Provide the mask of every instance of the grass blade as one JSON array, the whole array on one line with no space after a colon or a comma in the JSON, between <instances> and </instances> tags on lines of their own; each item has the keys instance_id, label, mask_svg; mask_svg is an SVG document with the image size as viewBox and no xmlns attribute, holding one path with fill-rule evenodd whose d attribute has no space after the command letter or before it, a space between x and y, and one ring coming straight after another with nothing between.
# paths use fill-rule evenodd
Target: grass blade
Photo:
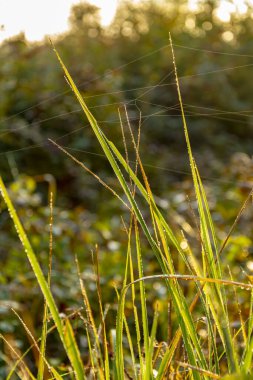
<instances>
[{"instance_id":1,"label":"grass blade","mask_svg":"<svg viewBox=\"0 0 253 380\"><path fill-rule=\"evenodd\" d=\"M27 256L32 268L50 311L53 319L58 331L60 337L62 341L67 354L68 356L69 352L68 341L72 340L71 328L70 326L67 330L67 333L64 333L63 325L58 310L51 292L49 288L46 280L41 269L35 254L19 219L1 177L0 178L0 190L4 200L6 204L10 215L12 219L20 240L25 250ZM69 358L74 369L77 380L83 380L85 376L84 375L84 371L82 363L73 356L71 351ZM69 333L71 336L68 336Z\"/></svg>"},{"instance_id":2,"label":"grass blade","mask_svg":"<svg viewBox=\"0 0 253 380\"><path fill-rule=\"evenodd\" d=\"M80 93L74 83L72 78L57 52L56 53L61 64L67 79L84 112L85 113L96 136L122 187L129 201L133 211L156 257L163 272L166 274L167 270L163 260L163 254L153 238L147 226L135 200L120 170L108 143L98 125L96 120L89 110ZM187 352L188 352L189 360L192 365L196 365L196 356L203 367L206 368L206 362L202 351L194 324L185 299L178 285L168 284L171 296L174 302L180 325L183 335ZM122 302L120 302L119 308L118 331L122 331L124 306L124 297L121 297ZM174 242L180 252L180 246L171 230L169 228L165 222L164 228ZM196 380L200 378L198 371L193 371L193 375ZM122 338L118 336L119 342L116 344L122 344ZM153 208L157 212L155 204ZM148 204L150 205L149 199Z\"/></svg>"}]
</instances>

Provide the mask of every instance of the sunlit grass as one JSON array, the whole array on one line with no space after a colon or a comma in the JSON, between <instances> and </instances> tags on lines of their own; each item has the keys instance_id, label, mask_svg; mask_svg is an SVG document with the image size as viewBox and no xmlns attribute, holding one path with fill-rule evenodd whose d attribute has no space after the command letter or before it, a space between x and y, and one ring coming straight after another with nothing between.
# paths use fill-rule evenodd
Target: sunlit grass
<instances>
[{"instance_id":1,"label":"sunlit grass","mask_svg":"<svg viewBox=\"0 0 253 380\"><path fill-rule=\"evenodd\" d=\"M106 327L106 313L101 290L97 250L94 254L94 262L100 318L100 327L96 326L92 308L80 272L78 260L76 260L86 315L85 319L80 315L85 328L88 345L88 353L80 352L70 319L61 317L50 288L50 277L46 279L2 180L0 180L0 189L13 221L19 237L45 299L45 307L40 347L34 339L40 358L37 379L42 380L44 376L44 368L47 368L52 379L66 378L58 369L50 365L50 358L46 357L46 337L50 331L47 327L47 318L50 313L73 371L67 378L86 379L110 379L121 380L129 378L146 380L153 379L167 379L173 373L179 378L199 380L204 379L220 379L225 373L232 374L236 373L242 379L252 375L253 324L252 311L253 306L252 285L225 278L221 258L230 234L224 242L218 242L204 187L192 151L181 95L172 43L171 43L175 74L184 130L198 210L198 218L201 247L201 255L194 257L195 265L190 262L177 234L166 220L156 203L139 152L139 142L131 135L136 158L136 166L134 171L129 165L126 147L126 159L113 143L109 141L86 104L57 51L56 53L68 82L83 110L97 139L107 158L123 191L124 197L114 190L93 173L100 183L112 192L125 206L130 213L130 223L125 228L128 240L128 247L125 260L125 274L121 289L117 289L118 301L117 315L115 319L116 330L108 331ZM156 280L165 282L167 293L177 318L177 322L172 340L161 350L157 341L157 328L159 324L159 307L155 307L154 314L150 316L147 306L147 281ZM241 288L252 293L247 326L242 325L238 331L231 330L231 319L228 311L226 290L228 286ZM160 274L144 276L142 241L144 236L160 268ZM196 304L200 305L198 319L205 320L208 337L208 344L205 348L198 332L198 324L193 315ZM181 285L183 281L193 282L195 286L195 297L190 304L184 293ZM21 378L20 369L33 379L22 358L19 358L7 378L11 378L14 372ZM131 329L125 310L127 294L132 306L135 329ZM187 273L178 273L171 247L176 251L179 259L184 263ZM245 343L243 351L237 348L235 336L242 328L244 332ZM85 170L91 171L63 148L53 141L52 142ZM185 356L178 358L177 352L183 341ZM145 218L139 201L140 197L146 202ZM82 361L84 354L89 357L87 363ZM181 376L179 368L185 370ZM23 324L23 328L29 328Z\"/></svg>"}]
</instances>

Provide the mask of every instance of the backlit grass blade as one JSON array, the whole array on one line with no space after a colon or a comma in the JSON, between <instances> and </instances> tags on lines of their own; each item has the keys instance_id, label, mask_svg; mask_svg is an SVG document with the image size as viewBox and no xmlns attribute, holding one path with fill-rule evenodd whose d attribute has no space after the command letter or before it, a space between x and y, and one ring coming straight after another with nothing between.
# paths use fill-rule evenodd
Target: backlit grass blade
<instances>
[{"instance_id":1,"label":"backlit grass blade","mask_svg":"<svg viewBox=\"0 0 253 380\"><path fill-rule=\"evenodd\" d=\"M209 210L205 195L204 189L201 183L200 177L197 170L196 164L193 157L184 110L181 93L178 77L174 51L171 36L170 37L170 41L175 75L177 90L180 106L185 137L192 174L196 195L200 217L201 230L204 248L203 256L204 260L204 265L208 265L209 275L215 278L221 278L220 266L216 267L216 258L219 259L216 251L216 257L215 256L212 247L212 234L214 234L214 229L212 224ZM221 324L220 335L221 333L225 345L229 368L230 372L236 372L239 368L238 360L232 338L226 306L226 299L224 290L222 286L216 285L210 288L213 289L211 297L207 296L210 303L214 297L217 305L211 305L213 314L215 314L215 310L220 304L220 314L216 321L217 324L220 318L221 320L220 326ZM217 250L216 240L214 237L214 245ZM205 264L205 257L207 261Z\"/></svg>"},{"instance_id":2,"label":"backlit grass blade","mask_svg":"<svg viewBox=\"0 0 253 380\"><path fill-rule=\"evenodd\" d=\"M68 354L69 359L72 364L74 369L78 368L81 377L81 374L83 379L85 378L83 365L82 362L79 350L75 339L73 330L71 325L68 319L66 319L64 329L63 328L65 338L65 342Z\"/></svg>"},{"instance_id":3,"label":"backlit grass blade","mask_svg":"<svg viewBox=\"0 0 253 380\"><path fill-rule=\"evenodd\" d=\"M163 272L166 273L167 270L162 259L162 253L153 238L146 224L134 198L120 170L112 152L99 127L94 117L89 110L80 93L74 83L68 71L62 61L57 52L56 53L62 66L67 79L81 106L86 115L97 138L121 185L131 205L133 211L150 245L156 257ZM196 365L196 356L204 369L206 366L206 362L202 351L199 342L196 330L185 299L180 289L177 285L173 284L169 286L171 296L175 304L176 312L178 316L179 323L182 330L183 335L190 362L192 365ZM124 301L121 301L119 309L119 316L123 314L124 306L123 305ZM199 379L199 374L197 371L193 371L194 379ZM174 238L176 245L180 246L171 231L170 233L173 240ZM117 325L122 326L123 320ZM168 226L163 228L168 231Z\"/></svg>"},{"instance_id":4,"label":"backlit grass blade","mask_svg":"<svg viewBox=\"0 0 253 380\"><path fill-rule=\"evenodd\" d=\"M144 346L145 358L144 375L144 379L149 380L151 374L150 370L149 343L149 339L148 322L145 291L145 286L144 282L140 282L140 294L141 306L142 326ZM143 278L143 268L141 252L141 247L138 228L136 218L134 221L135 232L136 248L137 259L138 271L139 278Z\"/></svg>"},{"instance_id":5,"label":"backlit grass blade","mask_svg":"<svg viewBox=\"0 0 253 380\"><path fill-rule=\"evenodd\" d=\"M44 361L46 349L47 330L48 308L46 302L44 302L44 308L43 319L42 328L41 341L40 348L39 353L40 351L37 380L43 380L44 378L44 370L45 372L44 365ZM50 289L51 276L52 268L53 241L53 192L50 192L50 197L49 206L50 210L49 229L49 251L48 272L48 285Z\"/></svg>"},{"instance_id":6,"label":"backlit grass blade","mask_svg":"<svg viewBox=\"0 0 253 380\"><path fill-rule=\"evenodd\" d=\"M115 359L115 378L120 378L118 379L124 378L124 363L123 342L123 326L125 318L125 314L124 309L125 300L119 297L118 292L117 292L119 303L116 322L116 330ZM123 283L123 287L125 287L127 282L129 258L131 254L131 238L132 220L132 216L130 226L128 233L128 242L126 262L125 269L124 279Z\"/></svg>"},{"instance_id":7,"label":"backlit grass blade","mask_svg":"<svg viewBox=\"0 0 253 380\"><path fill-rule=\"evenodd\" d=\"M52 375L53 375L55 380L62 380L65 378L63 377L53 368L51 368Z\"/></svg>"},{"instance_id":8,"label":"backlit grass blade","mask_svg":"<svg viewBox=\"0 0 253 380\"><path fill-rule=\"evenodd\" d=\"M6 189L1 177L0 178L0 190L4 200L6 204L10 215L12 219L20 240L24 248L29 261L31 265L47 304L50 311L53 319L58 331L60 337L62 341L67 354L69 354L69 348L67 342L72 339L67 335L72 332L70 326L65 335L62 322L59 313L53 297L47 283L34 252L25 232ZM78 380L82 380L85 378L84 371L82 363L77 360L72 353L69 357L75 373L75 375Z\"/></svg>"},{"instance_id":9,"label":"backlit grass blade","mask_svg":"<svg viewBox=\"0 0 253 380\"><path fill-rule=\"evenodd\" d=\"M104 137L102 132L98 125L96 120L92 114L89 110L85 102L75 84L67 69L61 59L57 51L55 50L57 56L63 69L67 79L84 112L86 116L89 121L94 133L98 140L102 148L118 179L118 180L122 187L140 224L148 240L156 255L159 262L161 263L160 253L156 243L151 235L142 215L132 194L120 169L113 155L107 142Z\"/></svg>"},{"instance_id":10,"label":"backlit grass blade","mask_svg":"<svg viewBox=\"0 0 253 380\"><path fill-rule=\"evenodd\" d=\"M125 160L119 151L116 147L111 141L107 140L109 146L117 159L126 171L131 177L131 178L143 197L147 202L151 202L154 213L156 214L160 221L169 239L169 240L174 246L179 253L183 260L186 261L186 259L183 251L180 246L180 244L178 240L166 221L152 198L150 199L148 195L147 191L139 179L133 171L129 165L129 168Z\"/></svg>"},{"instance_id":11,"label":"backlit grass blade","mask_svg":"<svg viewBox=\"0 0 253 380\"><path fill-rule=\"evenodd\" d=\"M184 302L180 302L180 296L183 300L183 294L178 294L177 288L173 288L176 294L173 298L173 301L175 306L183 336L186 349L188 356L190 362L196 363L196 356L199 357L199 361L201 362L202 368L206 368L206 363L204 358L202 352L194 351L194 350L201 350L199 343L195 334L194 325L188 310ZM124 305L126 293L128 289L132 284L128 284L122 291L119 304L119 312ZM193 371L193 378L201 380L199 374L197 371ZM142 281L149 277L144 278L135 280L135 283ZM178 308L180 304L181 309L179 312ZM152 278L156 276L148 276ZM191 339L194 341L191 343ZM163 277L162 275L159 277Z\"/></svg>"},{"instance_id":12,"label":"backlit grass blade","mask_svg":"<svg viewBox=\"0 0 253 380\"><path fill-rule=\"evenodd\" d=\"M37 380L43 380L44 378L44 372L45 370L44 361L46 346L47 328L48 310L46 302L45 301L44 306L43 320L42 327L41 341L39 353L40 353L39 359L38 372L37 376Z\"/></svg>"},{"instance_id":13,"label":"backlit grass blade","mask_svg":"<svg viewBox=\"0 0 253 380\"><path fill-rule=\"evenodd\" d=\"M136 363L132 337L131 332L129 328L127 320L124 312L123 319L124 325L126 332L128 342L131 356L134 375L134 378L137 380L137 378ZM132 217L131 220L129 230L127 233L128 235L128 242L127 255L125 268L125 272L123 284L123 287L125 287L127 283L128 271L129 267L129 263L131 256L131 239L132 221ZM120 355L122 358L121 362L124 367L124 360L123 347L116 344L117 340L117 336L119 333L123 334L123 326L121 325L119 330L116 329L116 337L114 350L116 355ZM118 366L119 361L117 358L114 368L115 372L114 373L114 378L117 378L117 372L116 366ZM116 290L118 300L120 300L120 296L117 290L116 288ZM139 350L140 355L141 354L141 350ZM119 327L118 325L117 328Z\"/></svg>"},{"instance_id":14,"label":"backlit grass blade","mask_svg":"<svg viewBox=\"0 0 253 380\"><path fill-rule=\"evenodd\" d=\"M242 361L241 365L244 372L247 373L253 370L252 366L253 350L253 290L251 293L250 308L248 326L247 343L242 357Z\"/></svg>"},{"instance_id":15,"label":"backlit grass blade","mask_svg":"<svg viewBox=\"0 0 253 380\"><path fill-rule=\"evenodd\" d=\"M89 331L87 325L85 326L86 330L86 333L88 345L89 355L90 360L91 364L91 370L94 377L96 372L95 366L95 364L94 357L93 359L94 353L92 351L92 347L90 337ZM98 374L99 372L97 368Z\"/></svg>"},{"instance_id":16,"label":"backlit grass blade","mask_svg":"<svg viewBox=\"0 0 253 380\"><path fill-rule=\"evenodd\" d=\"M156 377L156 380L162 380L164 379L169 366L171 362L176 349L179 341L181 337L180 331L178 330L173 339L171 344L166 350L163 357L161 362L159 366L158 373Z\"/></svg>"},{"instance_id":17,"label":"backlit grass blade","mask_svg":"<svg viewBox=\"0 0 253 380\"><path fill-rule=\"evenodd\" d=\"M123 287L125 287L127 283L128 275L129 271L130 273L130 278L132 278L133 274L132 256L131 243L131 239L133 220L133 215L131 215L130 224L130 226L127 232L128 236L128 242L127 257L125 269L125 274L124 278ZM136 365L135 355L133 345L133 340L131 334L126 317L124 312L124 324L127 336L130 352L132 361L134 376L136 380L137 380L137 376ZM141 350L139 349L140 362L141 360L142 362L141 354ZM133 309L135 306L133 301L133 303ZM140 341L136 344L139 345ZM138 336L138 331L137 334ZM137 340L138 342L138 337Z\"/></svg>"},{"instance_id":18,"label":"backlit grass blade","mask_svg":"<svg viewBox=\"0 0 253 380\"><path fill-rule=\"evenodd\" d=\"M116 324L116 352L115 363L116 375L116 379L124 379L124 364L123 343L123 333L124 313L125 299L124 295L121 294L118 305Z\"/></svg>"},{"instance_id":19,"label":"backlit grass blade","mask_svg":"<svg viewBox=\"0 0 253 380\"><path fill-rule=\"evenodd\" d=\"M129 261L130 281L132 282L131 291L131 295L133 311L135 326L137 345L139 359L140 371L140 372L143 378L144 376L144 367L142 354L141 345L141 337L140 326L139 322L138 313L136 305L136 290L134 282L133 284L134 278L134 270L132 256L130 250ZM131 229L129 229L129 236L131 232Z\"/></svg>"},{"instance_id":20,"label":"backlit grass blade","mask_svg":"<svg viewBox=\"0 0 253 380\"><path fill-rule=\"evenodd\" d=\"M146 359L146 366L149 366L150 369L149 370L152 378L153 374L153 356L155 344L155 340L157 331L158 320L159 314L157 308L155 308L153 321L151 330L151 334L149 340L149 351L148 356Z\"/></svg>"},{"instance_id":21,"label":"backlit grass blade","mask_svg":"<svg viewBox=\"0 0 253 380\"><path fill-rule=\"evenodd\" d=\"M94 254L93 256L94 264L96 275L96 284L99 307L102 338L103 344L104 358L104 362L105 380L109 380L110 376L109 361L107 338L105 322L105 316L103 311L102 296L101 288L100 283L100 277L98 259L98 247L96 246L95 256Z\"/></svg>"},{"instance_id":22,"label":"backlit grass blade","mask_svg":"<svg viewBox=\"0 0 253 380\"><path fill-rule=\"evenodd\" d=\"M98 360L100 365L100 369L102 374L101 376L101 380L104 380L104 366L102 354L100 345L99 336L95 322L92 310L87 293L81 274L80 269L79 262L77 257L76 255L76 260L75 258L76 263L79 280L81 292L83 299L85 309L88 322L88 326L85 326L88 334L88 327L89 326L91 329L95 343L95 349L98 354Z\"/></svg>"}]
</instances>

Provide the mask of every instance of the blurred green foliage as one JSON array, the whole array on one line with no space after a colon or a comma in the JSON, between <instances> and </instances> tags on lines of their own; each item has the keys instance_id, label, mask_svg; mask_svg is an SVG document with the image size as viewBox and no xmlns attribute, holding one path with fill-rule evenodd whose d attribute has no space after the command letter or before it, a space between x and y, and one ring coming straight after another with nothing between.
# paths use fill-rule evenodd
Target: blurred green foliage
<instances>
[{"instance_id":1,"label":"blurred green foliage","mask_svg":"<svg viewBox=\"0 0 253 380\"><path fill-rule=\"evenodd\" d=\"M190 12L185 1L158 2L150 0L135 4L130 1L121 1L111 28L101 28L97 7L84 3L74 6L70 18L70 30L53 40L104 132L124 150L117 109L119 108L126 134L126 142L131 145L124 104L135 134L137 132L141 111L141 143L140 152L159 205L181 235L181 230L191 242L198 256L199 245L193 213L196 209L181 122L169 44L169 31L173 38L184 103L194 152L209 195L210 204L219 232L220 241L224 239L252 185L252 144L253 128L252 121L253 83L251 79L253 49L252 8L244 15L232 14L230 23L222 23L215 14L218 1L200 1L198 11ZM82 275L88 287L94 308L98 308L96 296L91 252L98 243L101 275L104 302L110 304L112 310L117 299L114 286L120 286L124 269L127 238L121 219L128 221L128 215L118 201L90 176L48 142L49 137L65 147L118 192L117 185L80 109L66 82L49 42L28 43L22 34L3 43L0 47L0 97L0 173L9 184L10 193L45 272L47 271L49 236L49 211L48 191L53 190L55 197L53 233L54 237L52 286L62 312L69 313L82 305L74 259L76 254L81 262ZM23 353L28 344L20 332L20 325L9 307L13 306L24 316L28 309L35 329L42 320L42 298L5 208L1 202L0 226L1 230L0 259L1 267L0 330L6 334L14 334L20 338L17 344ZM252 249L252 212L246 209L226 252L223 263L231 265L233 275L241 277L253 270ZM157 271L156 263L151 262L148 249L144 266L147 275ZM149 299L151 309L155 298L166 299L161 285L157 284L153 288L154 298ZM166 330L166 316L160 332L162 338ZM129 157L134 161L134 148L129 148ZM184 271L182 263L178 263L178 270ZM54 351L53 341L50 347ZM187 197L192 201L190 206Z\"/></svg>"}]
</instances>

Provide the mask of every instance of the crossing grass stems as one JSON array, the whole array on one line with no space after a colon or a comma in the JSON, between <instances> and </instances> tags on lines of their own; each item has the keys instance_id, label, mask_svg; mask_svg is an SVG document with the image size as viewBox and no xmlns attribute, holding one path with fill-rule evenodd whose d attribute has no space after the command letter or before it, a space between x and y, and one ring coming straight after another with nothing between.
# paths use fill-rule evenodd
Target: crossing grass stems
<instances>
[{"instance_id":1,"label":"crossing grass stems","mask_svg":"<svg viewBox=\"0 0 253 380\"><path fill-rule=\"evenodd\" d=\"M219 363L224 362L229 379L248 379L252 376L253 328L253 284L224 279L221 255L246 204L244 204L226 240L220 245L217 238L204 187L192 152L183 103L181 95L173 44L170 40L179 103L198 209L199 229L201 244L201 261L194 257L194 266L190 263L176 231L171 228L156 204L139 152L139 143L131 132L132 141L136 156L136 168L132 171L125 146L126 159L106 136L85 102L57 51L55 52L71 89L76 97L123 191L124 201L120 194L108 186L93 173L103 186L112 191L113 195L123 202L130 213L130 225L124 224L128 242L125 266L125 273L121 290L115 290L118 298L118 308L116 318L116 329L108 332L106 328L106 313L104 309L100 284L97 253L95 259L101 328L96 327L93 312L81 274L78 261L76 260L86 316L77 313L84 324L88 348L88 364L84 363L72 325L70 318L61 316L51 291L52 227L50 231L50 242L49 275L46 279L2 179L0 181L0 190L43 295L45 302L43 322L40 341L32 340L39 354L38 375L33 375L25 362L26 351L22 356L17 356L7 377L9 380L15 372L20 377L21 372L29 378L42 380L46 371L51 379L73 378L80 380L92 378L106 380L140 379L144 380L172 378L175 374L180 378L197 380L220 379L225 374ZM169 298L178 320L178 327L170 342L162 350L156 342L157 327L159 323L159 307L155 308L152 322L148 313L146 297L146 282L155 280L164 281ZM250 304L248 319L236 332L231 331L226 290L226 286L239 287L249 292ZM69 373L62 373L60 369L50 364L50 358L46 358L46 346L47 336L56 328L72 368ZM161 271L159 275L145 276L145 269L143 265L142 236L147 240ZM193 311L198 302L201 306L202 313L201 318L205 318L208 335L208 352L204 352L197 330L197 324L193 317ZM195 284L196 295L190 306L182 290L181 281L190 281ZM126 299L130 292L135 330L131 330L125 314ZM187 268L188 274L178 274L171 250L172 246ZM148 225L139 206L136 193L145 200L151 223ZM236 335L244 330L245 341L243 350L238 351L236 344ZM186 360L177 361L175 353L183 340ZM51 141L86 171L85 166L56 142ZM53 327L49 328L47 319L50 313L54 323ZM53 222L53 201L51 197L51 209L50 226ZM24 328L28 329L24 322L20 321ZM137 262L137 273L133 268ZM218 339L221 347L217 349ZM140 308L136 307L140 299ZM253 195L251 191L247 200Z\"/></svg>"}]
</instances>

